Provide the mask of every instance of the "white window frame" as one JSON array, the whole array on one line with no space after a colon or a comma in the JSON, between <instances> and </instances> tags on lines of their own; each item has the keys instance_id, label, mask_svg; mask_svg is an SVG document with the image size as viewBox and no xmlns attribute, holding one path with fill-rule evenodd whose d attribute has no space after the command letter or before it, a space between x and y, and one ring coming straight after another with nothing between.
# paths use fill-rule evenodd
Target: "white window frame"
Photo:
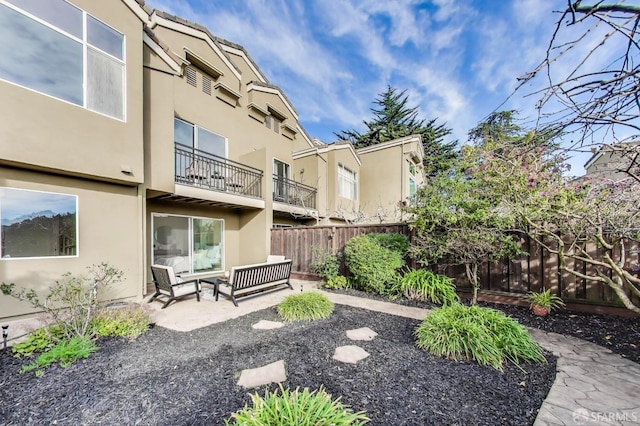
<instances>
[{"instance_id":1,"label":"white window frame","mask_svg":"<svg viewBox=\"0 0 640 426\"><path fill-rule=\"evenodd\" d=\"M29 192L35 192L39 193L66 196L75 198L75 228L76 238L75 245L76 249L74 255L67 255L57 256L53 255L47 256L12 257L5 257L4 253L2 253L0 247L0 261L18 260L48 259L54 259L75 258L79 257L80 250L79 217L79 206L78 195L72 194L61 193L49 191L35 190L11 187L0 187L0 190L7 189ZM2 219L1 215L2 213L1 202L2 204L2 199L0 196L0 224ZM0 238L2 237L0 233Z\"/></svg>"},{"instance_id":2,"label":"white window frame","mask_svg":"<svg viewBox=\"0 0 640 426\"><path fill-rule=\"evenodd\" d=\"M199 147L198 142L198 129L202 129L224 139L225 143L224 156L225 159L228 159L228 138L216 132L210 130L204 127L181 119L177 117L174 117L174 120L176 120L193 127L194 131L193 132L193 148L204 151ZM176 142L174 134L174 143ZM209 153L215 155L217 154Z\"/></svg>"},{"instance_id":3,"label":"white window frame","mask_svg":"<svg viewBox=\"0 0 640 426\"><path fill-rule=\"evenodd\" d=\"M77 6L65 0L64 1L82 11L83 23L83 37L81 39L50 23L6 1L0 0L0 4L9 8L81 44L83 53L82 63L83 81L83 99L82 106L55 96L12 81L0 78L0 80L39 94L92 112L118 121L127 122L127 75L126 71L127 67L126 62L127 53L126 48L127 44L125 34L121 32ZM122 118L109 115L105 113L88 108L87 103L88 96L87 93L88 88L87 65L88 51L89 47L114 60L122 65L122 97L123 101L122 110ZM89 43L87 39L88 37L87 24L88 16L92 17L109 28L122 35L123 49L123 59L118 58Z\"/></svg>"},{"instance_id":4,"label":"white window frame","mask_svg":"<svg viewBox=\"0 0 640 426\"><path fill-rule=\"evenodd\" d=\"M338 163L338 195L344 198L349 199L354 201L358 200L358 177L356 172L343 165L342 163ZM349 188L349 191L346 189Z\"/></svg>"},{"instance_id":5,"label":"white window frame","mask_svg":"<svg viewBox=\"0 0 640 426\"><path fill-rule=\"evenodd\" d=\"M205 275L224 271L226 258L225 253L226 242L225 241L225 234L226 224L224 218L217 218L164 213L158 212L152 212L151 217L151 242L150 247L151 251L149 259L153 262L154 260L154 241L155 219L158 217L173 217L188 218L188 245L189 253L188 258L190 271L184 274L191 276ZM218 269L194 273L193 270L193 219L215 220L222 222L220 243L221 247L220 254L220 269Z\"/></svg>"},{"instance_id":6,"label":"white window frame","mask_svg":"<svg viewBox=\"0 0 640 426\"><path fill-rule=\"evenodd\" d=\"M409 197L408 197L410 201L413 201L417 192L416 164L411 161L407 160L409 164L408 165L408 176L409 184L408 191ZM414 192L413 194L411 193L412 183L413 183ZM413 168L413 172L412 174L412 170Z\"/></svg>"}]
</instances>

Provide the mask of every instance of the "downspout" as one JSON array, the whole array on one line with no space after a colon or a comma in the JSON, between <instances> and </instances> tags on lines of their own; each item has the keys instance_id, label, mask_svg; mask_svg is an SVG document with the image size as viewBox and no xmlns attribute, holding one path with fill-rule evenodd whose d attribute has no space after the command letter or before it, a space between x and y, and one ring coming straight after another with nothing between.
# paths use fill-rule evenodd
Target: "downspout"
<instances>
[{"instance_id":1,"label":"downspout","mask_svg":"<svg viewBox=\"0 0 640 426\"><path fill-rule=\"evenodd\" d=\"M403 219L403 215L402 202L405 200L403 199L404 189L405 176L404 169L404 153L405 145L406 144L402 143L400 153L401 151L400 162L400 171L401 175L400 184L400 191L401 197L399 205L400 209L400 221L404 220Z\"/></svg>"}]
</instances>

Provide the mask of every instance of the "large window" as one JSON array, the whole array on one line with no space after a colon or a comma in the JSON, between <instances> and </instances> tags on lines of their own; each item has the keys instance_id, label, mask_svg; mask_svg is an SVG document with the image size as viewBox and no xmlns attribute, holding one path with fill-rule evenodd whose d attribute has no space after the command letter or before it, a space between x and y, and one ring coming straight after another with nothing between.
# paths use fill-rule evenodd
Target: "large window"
<instances>
[{"instance_id":1,"label":"large window","mask_svg":"<svg viewBox=\"0 0 640 426\"><path fill-rule=\"evenodd\" d=\"M226 158L227 140L225 137L188 122L175 118L174 123L174 134L175 142L224 158Z\"/></svg>"},{"instance_id":2,"label":"large window","mask_svg":"<svg viewBox=\"0 0 640 426\"><path fill-rule=\"evenodd\" d=\"M176 274L185 274L210 272L223 270L224 264L223 236L224 230L224 220L216 219L171 215L153 214L152 218L153 238L153 264L171 266Z\"/></svg>"},{"instance_id":3,"label":"large window","mask_svg":"<svg viewBox=\"0 0 640 426\"><path fill-rule=\"evenodd\" d=\"M414 200L417 189L416 172L416 166L414 162L409 161L409 199L411 202Z\"/></svg>"},{"instance_id":4,"label":"large window","mask_svg":"<svg viewBox=\"0 0 640 426\"><path fill-rule=\"evenodd\" d=\"M273 163L274 185L274 200L277 201L289 202L289 196L288 192L289 186L287 181L290 177L290 165L274 158Z\"/></svg>"},{"instance_id":5,"label":"large window","mask_svg":"<svg viewBox=\"0 0 640 426\"><path fill-rule=\"evenodd\" d=\"M349 199L353 200L357 200L357 180L356 173L339 163L338 172L338 190L339 196Z\"/></svg>"},{"instance_id":6,"label":"large window","mask_svg":"<svg viewBox=\"0 0 640 426\"><path fill-rule=\"evenodd\" d=\"M0 79L4 80L121 120L125 120L125 68L124 35L91 16L82 10L63 0L34 1L30 0L0 0Z\"/></svg>"},{"instance_id":7,"label":"large window","mask_svg":"<svg viewBox=\"0 0 640 426\"><path fill-rule=\"evenodd\" d=\"M78 228L77 215L77 196L45 192L0 187L0 220L1 224L0 243L0 259L45 257L74 256L78 255L77 240Z\"/></svg>"}]
</instances>

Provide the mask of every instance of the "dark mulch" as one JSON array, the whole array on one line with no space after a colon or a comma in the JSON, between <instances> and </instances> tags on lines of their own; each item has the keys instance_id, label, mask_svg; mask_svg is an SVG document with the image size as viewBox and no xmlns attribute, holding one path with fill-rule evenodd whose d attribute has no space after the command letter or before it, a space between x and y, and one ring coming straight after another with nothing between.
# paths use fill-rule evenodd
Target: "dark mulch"
<instances>
[{"instance_id":1,"label":"dark mulch","mask_svg":"<svg viewBox=\"0 0 640 426\"><path fill-rule=\"evenodd\" d=\"M533 315L528 307L484 302L479 302L479 305L499 310L516 319L523 325L536 328L555 333L577 337L609 349L613 352L636 363L640 363L640 317L623 317L615 315L593 314L574 312L562 309L553 311L545 318ZM341 290L325 290L360 297L386 301L405 305L430 309L438 307L430 303L424 303L401 298L394 300L352 289L345 289ZM468 299L461 302L468 304Z\"/></svg>"},{"instance_id":2,"label":"dark mulch","mask_svg":"<svg viewBox=\"0 0 640 426\"><path fill-rule=\"evenodd\" d=\"M188 333L182 333L156 327L133 342L117 339L99 341L99 351L67 368L51 367L39 379L31 373L18 374L22 361L11 357L8 350L0 354L0 425L56 424L61 425L96 424L115 425L193 425L222 424L229 415L249 402L248 391L235 386L241 369L258 367L281 359L285 361L288 377L284 385L289 388L304 387L316 389L323 385L328 392L356 410L365 410L374 425L531 425L555 377L555 358L547 353L549 364L516 366L506 365L503 372L469 362L458 363L432 356L418 349L414 344L413 333L420 321L339 305L335 310L329 319L308 323L293 323L277 330L252 330L251 325L261 320L277 320L275 309L271 308ZM371 355L354 366L331 359L336 346L357 344ZM380 334L372 341L352 342L346 336L344 331L367 326Z\"/></svg>"}]
</instances>

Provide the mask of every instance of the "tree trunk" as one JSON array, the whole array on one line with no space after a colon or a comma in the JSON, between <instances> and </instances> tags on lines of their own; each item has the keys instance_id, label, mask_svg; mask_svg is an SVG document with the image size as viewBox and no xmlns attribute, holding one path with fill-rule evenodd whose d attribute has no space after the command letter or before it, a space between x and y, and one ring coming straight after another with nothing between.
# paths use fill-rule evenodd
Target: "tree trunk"
<instances>
[{"instance_id":1,"label":"tree trunk","mask_svg":"<svg viewBox=\"0 0 640 426\"><path fill-rule=\"evenodd\" d=\"M471 305L477 305L477 300L479 287L478 278L478 264L466 264L465 267L467 277L472 286L472 296Z\"/></svg>"}]
</instances>

